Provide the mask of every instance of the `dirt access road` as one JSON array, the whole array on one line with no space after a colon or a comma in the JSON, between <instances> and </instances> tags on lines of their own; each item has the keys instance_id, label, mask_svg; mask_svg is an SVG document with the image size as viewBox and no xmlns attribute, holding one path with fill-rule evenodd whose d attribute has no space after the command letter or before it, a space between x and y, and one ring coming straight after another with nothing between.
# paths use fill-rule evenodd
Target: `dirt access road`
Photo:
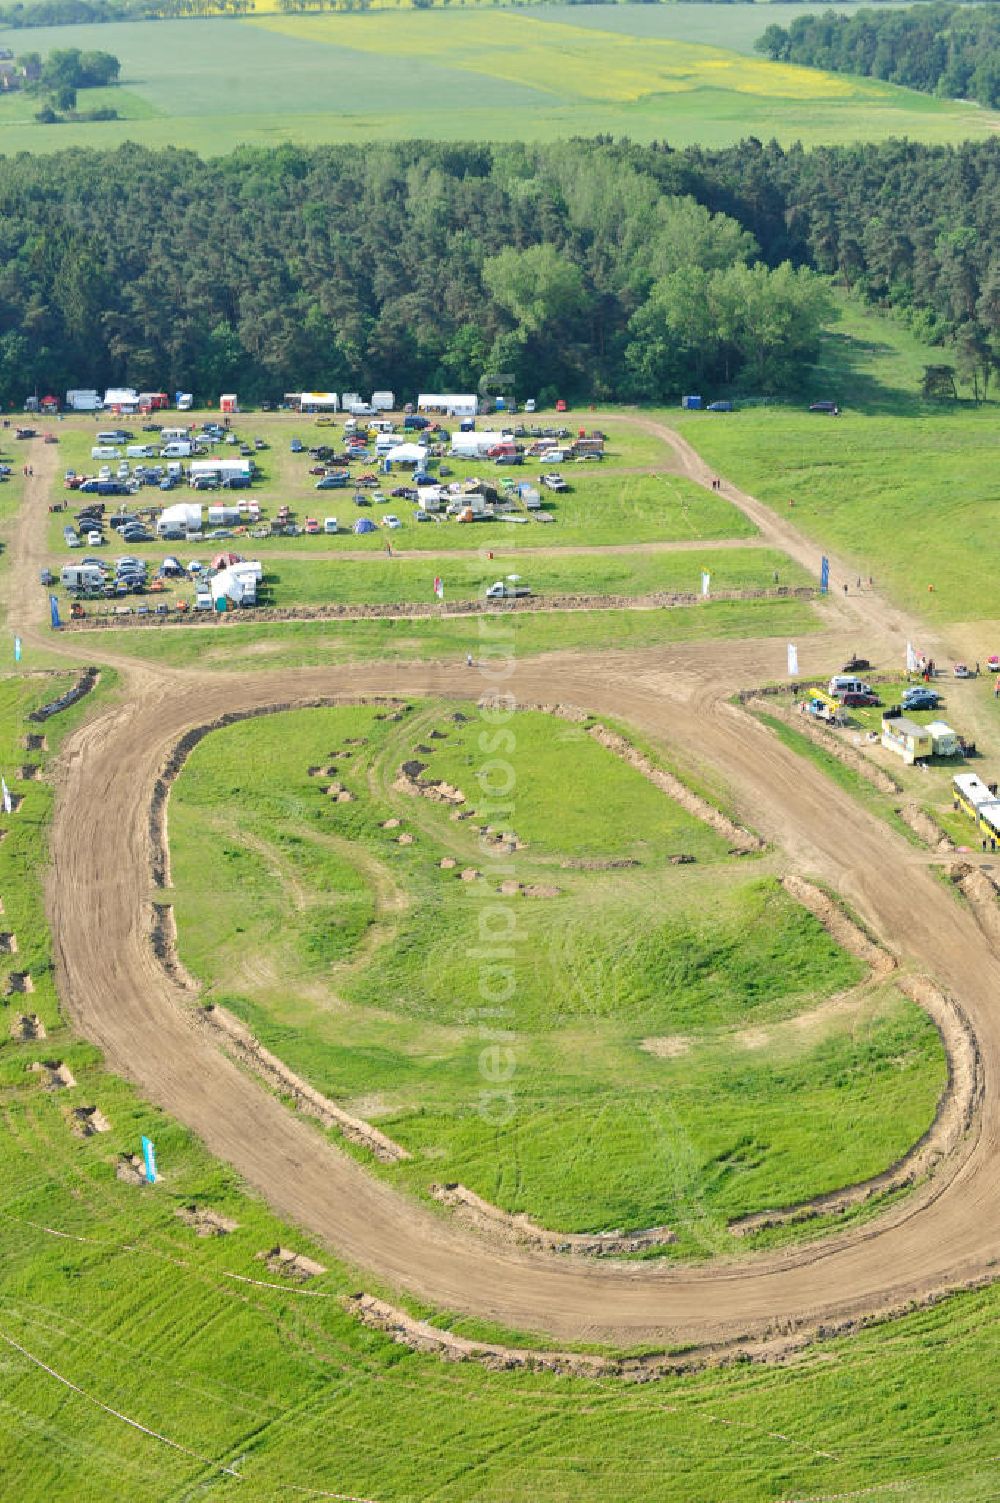
<instances>
[{"instance_id":1,"label":"dirt access road","mask_svg":"<svg viewBox=\"0 0 1000 1503\"><path fill-rule=\"evenodd\" d=\"M261 673L129 672L124 701L94 718L68 740L58 771L49 898L61 996L74 1023L141 1092L193 1129L281 1213L307 1228L356 1269L438 1306L569 1339L713 1349L846 1323L985 1276L1000 1247L1000 1021L996 1014L1000 965L969 912L956 903L913 848L727 700L734 687L782 675L785 644L774 640L595 655L563 654L470 672L463 664L383 665ZM978 1037L985 1085L981 1109L963 1152L906 1202L863 1228L787 1253L693 1268L589 1263L493 1246L376 1180L221 1055L192 1016L190 1000L156 962L150 942L151 790L168 754L184 731L227 712L361 695L472 697L500 687L524 702L560 703L616 717L708 765L727 781L745 820L785 851L790 869L827 882L852 903L891 951L959 998ZM835 633L803 640L803 657L829 660L855 641L883 657L899 653L910 623L872 594L829 604ZM816 567L816 548L728 485L724 493L764 524L767 540ZM32 563L30 539L16 552L15 571ZM30 619L11 622L50 647ZM691 456L692 479L709 473ZM93 648L66 640L67 654ZM13 602L30 603L14 584Z\"/></svg>"}]
</instances>

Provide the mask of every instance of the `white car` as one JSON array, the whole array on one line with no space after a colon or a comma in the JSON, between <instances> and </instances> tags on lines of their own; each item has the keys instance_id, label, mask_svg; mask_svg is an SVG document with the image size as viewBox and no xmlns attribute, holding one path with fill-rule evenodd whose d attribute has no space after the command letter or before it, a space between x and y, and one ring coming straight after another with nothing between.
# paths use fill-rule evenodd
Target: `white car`
<instances>
[{"instance_id":1,"label":"white car","mask_svg":"<svg viewBox=\"0 0 1000 1503\"><path fill-rule=\"evenodd\" d=\"M338 524L338 519L335 517L328 517L324 519L324 534L331 535L337 534L339 529Z\"/></svg>"},{"instance_id":2,"label":"white car","mask_svg":"<svg viewBox=\"0 0 1000 1503\"><path fill-rule=\"evenodd\" d=\"M102 533L98 531L88 531L86 542L90 546L101 546L104 542L104 538Z\"/></svg>"},{"instance_id":3,"label":"white car","mask_svg":"<svg viewBox=\"0 0 1000 1503\"><path fill-rule=\"evenodd\" d=\"M400 520L395 514L387 514L382 519L382 526L392 529L399 529L402 525Z\"/></svg>"}]
</instances>

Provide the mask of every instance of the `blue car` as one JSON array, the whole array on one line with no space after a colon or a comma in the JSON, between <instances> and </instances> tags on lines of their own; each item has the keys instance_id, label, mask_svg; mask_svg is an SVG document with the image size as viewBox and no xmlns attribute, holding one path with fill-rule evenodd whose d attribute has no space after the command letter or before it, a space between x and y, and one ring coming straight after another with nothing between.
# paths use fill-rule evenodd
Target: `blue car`
<instances>
[{"instance_id":1,"label":"blue car","mask_svg":"<svg viewBox=\"0 0 1000 1503\"><path fill-rule=\"evenodd\" d=\"M937 708L941 697L934 691L928 688L916 687L905 692L902 698L901 703L903 710L918 711L933 710Z\"/></svg>"}]
</instances>

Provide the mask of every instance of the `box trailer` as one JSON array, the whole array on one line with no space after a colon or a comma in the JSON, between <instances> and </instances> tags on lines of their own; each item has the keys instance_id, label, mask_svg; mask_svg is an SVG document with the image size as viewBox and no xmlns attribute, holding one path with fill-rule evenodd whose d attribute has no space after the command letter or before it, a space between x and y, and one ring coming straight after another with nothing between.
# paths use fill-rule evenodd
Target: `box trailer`
<instances>
[{"instance_id":1,"label":"box trailer","mask_svg":"<svg viewBox=\"0 0 1000 1503\"><path fill-rule=\"evenodd\" d=\"M504 445L514 448L513 436L509 434L501 434L491 431L472 431L453 434L451 442L451 453L454 457L475 459L484 457L492 450Z\"/></svg>"},{"instance_id":2,"label":"box trailer","mask_svg":"<svg viewBox=\"0 0 1000 1503\"><path fill-rule=\"evenodd\" d=\"M208 477L223 480L237 478L249 483L254 473L254 461L249 458L220 458L194 459L189 467L189 478L192 482L200 478Z\"/></svg>"},{"instance_id":3,"label":"box trailer","mask_svg":"<svg viewBox=\"0 0 1000 1503\"><path fill-rule=\"evenodd\" d=\"M394 410L395 406L395 397L393 391L373 391L370 405L377 411L386 412Z\"/></svg>"},{"instance_id":4,"label":"box trailer","mask_svg":"<svg viewBox=\"0 0 1000 1503\"><path fill-rule=\"evenodd\" d=\"M223 504L210 504L207 509L207 522L209 527L227 527L240 524L241 516L240 508L236 506Z\"/></svg>"},{"instance_id":5,"label":"box trailer","mask_svg":"<svg viewBox=\"0 0 1000 1503\"><path fill-rule=\"evenodd\" d=\"M102 406L101 398L96 390L88 389L73 389L66 392L66 406L68 410L83 412L95 412L100 410Z\"/></svg>"}]
</instances>

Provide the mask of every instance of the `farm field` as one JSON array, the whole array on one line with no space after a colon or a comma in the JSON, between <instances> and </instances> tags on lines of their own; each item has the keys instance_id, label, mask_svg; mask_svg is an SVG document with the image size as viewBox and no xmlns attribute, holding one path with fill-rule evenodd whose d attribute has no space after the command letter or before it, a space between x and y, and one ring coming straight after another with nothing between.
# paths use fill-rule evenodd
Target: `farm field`
<instances>
[{"instance_id":1,"label":"farm field","mask_svg":"<svg viewBox=\"0 0 1000 1503\"><path fill-rule=\"evenodd\" d=\"M101 25L100 45L122 60L122 90L114 90L122 121L45 126L24 119L23 101L0 101L6 150L54 151L70 146L111 147L128 140L216 155L241 145L393 140L401 138L535 140L601 132L683 144L725 145L751 134L790 143L908 136L916 140L949 141L986 136L996 125L991 112L874 82L773 63L703 42L682 40L653 34L639 7L607 7L611 21L606 31L568 15L505 10L429 11L310 17L272 14L244 20L166 21ZM33 28L33 49L94 45L92 27ZM2 31L0 42L20 48L19 36ZM746 47L748 22L737 25L739 47ZM561 58L557 74L550 65L553 48Z\"/></svg>"},{"instance_id":2,"label":"farm field","mask_svg":"<svg viewBox=\"0 0 1000 1503\"><path fill-rule=\"evenodd\" d=\"M462 1182L491 1201L563 1232L669 1225L681 1255L727 1250L725 1219L864 1179L898 1157L924 1131L943 1081L939 1041L927 1019L890 989L876 989L825 1016L823 998L858 985L864 970L770 879L727 861L725 842L576 727L539 713L516 715L505 732L516 781L507 827L524 843L510 862L520 882L540 895L518 901L512 1002L500 1012L518 1063L510 1122L494 1123L479 1113L481 1031L465 1000L476 995L476 926L484 892L497 886L472 827L394 786L399 767L415 755L429 776L466 789L483 757L473 705L457 723L450 707L418 704L398 728L372 708L299 712L232 727L200 743L179 780L171 800L172 873L182 957L213 999L236 1011L285 1063L351 1112L369 1115L413 1156L391 1176L426 1195L429 1179ZM325 796L327 781L308 774L335 753L334 780L353 795L347 804ZM611 859L634 863L620 872L586 870ZM486 868L476 884L456 880L471 865ZM678 850L696 856L696 867L669 865ZM267 792L247 770L267 766ZM809 1012L815 1023L780 1025Z\"/></svg>"}]
</instances>

